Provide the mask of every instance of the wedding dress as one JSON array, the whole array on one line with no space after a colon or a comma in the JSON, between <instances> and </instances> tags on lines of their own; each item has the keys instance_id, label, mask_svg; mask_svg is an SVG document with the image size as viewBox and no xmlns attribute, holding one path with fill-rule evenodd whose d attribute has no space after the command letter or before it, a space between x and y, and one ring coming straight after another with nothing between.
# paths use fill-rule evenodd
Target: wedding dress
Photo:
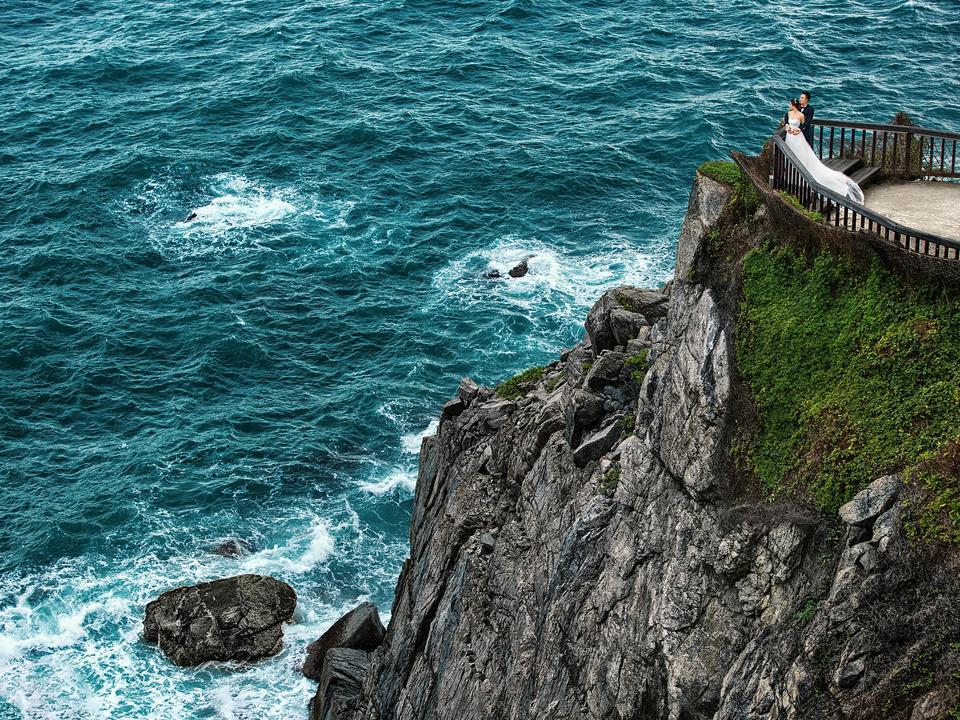
<instances>
[{"instance_id":1,"label":"wedding dress","mask_svg":"<svg viewBox=\"0 0 960 720\"><path fill-rule=\"evenodd\" d=\"M793 134L787 132L785 136L786 145L792 152L817 183L860 204L864 204L864 195L858 184L845 174L827 167L817 156L813 149L801 133ZM795 129L799 129L800 121L790 118L788 122L789 126Z\"/></svg>"}]
</instances>

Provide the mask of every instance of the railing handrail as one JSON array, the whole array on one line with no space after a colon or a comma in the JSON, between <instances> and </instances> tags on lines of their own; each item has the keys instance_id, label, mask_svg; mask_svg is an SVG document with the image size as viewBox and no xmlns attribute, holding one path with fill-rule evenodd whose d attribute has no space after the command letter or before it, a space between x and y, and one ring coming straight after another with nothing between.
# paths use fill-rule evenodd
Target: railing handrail
<instances>
[{"instance_id":1,"label":"railing handrail","mask_svg":"<svg viewBox=\"0 0 960 720\"><path fill-rule=\"evenodd\" d=\"M930 136L940 138L960 140L960 133L926 128L917 126L844 121L831 119L819 119L815 117L812 123L815 127L819 125L842 128L896 132Z\"/></svg>"},{"instance_id":2,"label":"railing handrail","mask_svg":"<svg viewBox=\"0 0 960 720\"><path fill-rule=\"evenodd\" d=\"M960 253L960 241L951 239L903 225L860 204L822 185L816 181L784 141L785 129L780 129L774 136L774 142L790 161L794 168L804 179L806 183L820 194L839 205L852 209L881 226L888 228L895 233L914 237L921 241L925 241L948 247Z\"/></svg>"}]
</instances>

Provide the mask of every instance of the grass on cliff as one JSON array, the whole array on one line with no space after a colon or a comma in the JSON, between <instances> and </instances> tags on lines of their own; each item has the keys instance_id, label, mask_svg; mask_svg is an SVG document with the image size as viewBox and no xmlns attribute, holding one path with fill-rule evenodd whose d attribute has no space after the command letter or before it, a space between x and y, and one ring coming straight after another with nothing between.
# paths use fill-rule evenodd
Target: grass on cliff
<instances>
[{"instance_id":1,"label":"grass on cliff","mask_svg":"<svg viewBox=\"0 0 960 720\"><path fill-rule=\"evenodd\" d=\"M544 366L534 366L500 383L496 387L496 392L502 398L509 400L515 400L526 394L534 384L542 379L545 368Z\"/></svg>"},{"instance_id":2,"label":"grass on cliff","mask_svg":"<svg viewBox=\"0 0 960 720\"><path fill-rule=\"evenodd\" d=\"M729 161L711 160L701 164L698 169L701 174L717 182L729 185L734 189L728 204L738 207L748 214L753 212L759 207L761 200L759 195L748 178L744 175L736 163Z\"/></svg>"},{"instance_id":3,"label":"grass on cliff","mask_svg":"<svg viewBox=\"0 0 960 720\"><path fill-rule=\"evenodd\" d=\"M960 446L951 454L960 439L960 298L940 290L908 285L875 263L869 270L855 270L849 262L826 252L807 259L789 248L769 246L751 250L744 259L743 297L737 320L737 354L739 370L751 390L758 413L752 440L740 452L767 495L788 493L808 498L824 511L833 512L870 481L886 473L914 469L905 475L914 497L910 523L914 533L927 539L960 542Z\"/></svg>"}]
</instances>

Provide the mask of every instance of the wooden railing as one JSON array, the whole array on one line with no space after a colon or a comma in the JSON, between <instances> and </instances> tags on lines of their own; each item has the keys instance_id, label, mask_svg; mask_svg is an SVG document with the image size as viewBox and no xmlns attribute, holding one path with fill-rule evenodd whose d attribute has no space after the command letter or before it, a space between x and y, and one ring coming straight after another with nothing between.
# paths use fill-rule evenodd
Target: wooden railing
<instances>
[{"instance_id":1,"label":"wooden railing","mask_svg":"<svg viewBox=\"0 0 960 720\"><path fill-rule=\"evenodd\" d=\"M960 134L929 129L908 125L893 125L858 123L827 119L820 120L814 119L814 149L822 160L840 157L859 157L867 165L879 167L884 176L906 178L960 178Z\"/></svg>"},{"instance_id":2,"label":"wooden railing","mask_svg":"<svg viewBox=\"0 0 960 720\"><path fill-rule=\"evenodd\" d=\"M774 190L788 193L796 198L806 209L819 213L829 224L855 232L862 231L876 234L886 241L907 251L922 256L952 260L960 260L960 241L942 237L902 225L844 196L817 183L799 161L784 140L785 131L781 129L773 138L773 152L772 185Z\"/></svg>"}]
</instances>

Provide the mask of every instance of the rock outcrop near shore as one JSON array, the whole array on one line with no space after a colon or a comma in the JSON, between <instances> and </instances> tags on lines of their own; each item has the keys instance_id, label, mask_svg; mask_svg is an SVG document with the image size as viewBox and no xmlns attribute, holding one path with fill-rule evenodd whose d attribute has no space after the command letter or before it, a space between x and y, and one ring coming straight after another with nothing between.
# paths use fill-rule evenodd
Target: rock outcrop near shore
<instances>
[{"instance_id":1,"label":"rock outcrop near shore","mask_svg":"<svg viewBox=\"0 0 960 720\"><path fill-rule=\"evenodd\" d=\"M208 661L255 661L274 654L281 649L283 632L282 625L292 617L296 604L296 594L290 586L271 577L247 574L179 588L164 593L146 606L144 624L144 641L157 644L167 657L178 666L193 666Z\"/></svg>"},{"instance_id":2,"label":"rock outcrop near shore","mask_svg":"<svg viewBox=\"0 0 960 720\"><path fill-rule=\"evenodd\" d=\"M918 560L900 532L901 482L896 476L881 478L845 508L842 520L820 518L738 500L730 459L738 396L729 288L712 287L704 244L730 198L730 188L698 175L681 237L677 277L665 290L613 289L600 298L586 321L587 336L511 399L465 379L443 412L437 435L423 440L411 529L411 556L402 569L384 644L373 653L327 654L320 673L335 676L347 667L339 705L326 708L323 720L459 720L487 718L640 718L741 720L759 718L946 718L954 688L943 683L944 627L960 627L956 573Z\"/></svg>"}]
</instances>

